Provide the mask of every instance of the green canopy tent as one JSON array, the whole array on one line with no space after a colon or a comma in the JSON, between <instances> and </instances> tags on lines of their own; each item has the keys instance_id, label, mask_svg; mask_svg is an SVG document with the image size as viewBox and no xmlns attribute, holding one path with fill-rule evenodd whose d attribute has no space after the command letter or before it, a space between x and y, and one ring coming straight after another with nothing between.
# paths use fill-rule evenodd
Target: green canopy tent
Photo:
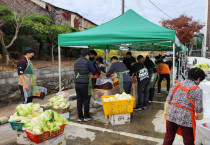
<instances>
[{"instance_id":1,"label":"green canopy tent","mask_svg":"<svg viewBox=\"0 0 210 145\"><path fill-rule=\"evenodd\" d=\"M182 48L179 43L175 44L176 37L175 30L168 29L155 24L149 21L138 14L132 10L128 10L128 11L114 19L108 22L96 27L83 31L74 33L60 34L58 36L58 44L59 66L59 87L61 90L61 69L60 50L60 46L88 46L88 48L97 49L113 49L118 50L122 47L129 47L130 50L141 51L173 51L173 66L175 66L175 51L180 51ZM175 74L172 75L175 76Z\"/></svg>"}]
</instances>

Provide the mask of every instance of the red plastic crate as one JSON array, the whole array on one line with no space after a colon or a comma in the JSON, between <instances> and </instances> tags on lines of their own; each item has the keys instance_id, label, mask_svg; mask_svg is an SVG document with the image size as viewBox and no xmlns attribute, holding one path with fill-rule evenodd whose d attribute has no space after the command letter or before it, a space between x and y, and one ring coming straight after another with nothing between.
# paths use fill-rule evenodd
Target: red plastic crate
<instances>
[{"instance_id":1,"label":"red plastic crate","mask_svg":"<svg viewBox=\"0 0 210 145\"><path fill-rule=\"evenodd\" d=\"M47 131L40 135L36 135L28 131L24 130L26 133L29 140L37 144L38 144L45 141L60 135L64 133L65 126L67 124L65 124L61 126L60 125L60 130L56 131L51 131L53 132Z\"/></svg>"}]
</instances>

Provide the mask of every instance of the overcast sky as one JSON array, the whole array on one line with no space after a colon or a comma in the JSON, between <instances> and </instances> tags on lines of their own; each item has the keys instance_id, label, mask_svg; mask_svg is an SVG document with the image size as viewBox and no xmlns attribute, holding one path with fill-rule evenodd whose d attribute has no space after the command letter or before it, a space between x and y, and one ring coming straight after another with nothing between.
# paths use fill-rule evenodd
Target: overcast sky
<instances>
[{"instance_id":1,"label":"overcast sky","mask_svg":"<svg viewBox=\"0 0 210 145\"><path fill-rule=\"evenodd\" d=\"M55 6L67 9L78 13L88 19L99 25L113 19L121 14L121 0L42 0L54 5ZM151 0L153 3L170 16L174 18L177 17L182 14L186 14L188 16L192 16L194 20L198 20L203 23L205 22L205 10L206 0ZM129 10L127 9L132 9L147 19L155 23L160 25L159 21L163 18L165 19L170 18L164 14L150 3L149 0L125 0L125 11Z\"/></svg>"}]
</instances>

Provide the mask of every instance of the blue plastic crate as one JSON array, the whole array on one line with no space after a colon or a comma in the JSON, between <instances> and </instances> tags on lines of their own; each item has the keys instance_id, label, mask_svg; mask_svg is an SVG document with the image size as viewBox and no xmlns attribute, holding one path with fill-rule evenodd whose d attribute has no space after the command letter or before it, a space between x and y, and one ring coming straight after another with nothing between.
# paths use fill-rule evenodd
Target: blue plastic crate
<instances>
[{"instance_id":1,"label":"blue plastic crate","mask_svg":"<svg viewBox=\"0 0 210 145\"><path fill-rule=\"evenodd\" d=\"M18 122L9 122L13 130L23 131L22 130L22 126L23 128L24 123Z\"/></svg>"}]
</instances>

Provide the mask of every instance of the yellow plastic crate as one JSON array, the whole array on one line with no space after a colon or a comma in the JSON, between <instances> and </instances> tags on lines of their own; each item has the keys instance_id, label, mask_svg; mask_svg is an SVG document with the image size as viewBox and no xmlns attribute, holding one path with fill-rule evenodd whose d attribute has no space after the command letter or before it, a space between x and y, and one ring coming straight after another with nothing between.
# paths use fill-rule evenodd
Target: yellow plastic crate
<instances>
[{"instance_id":1,"label":"yellow plastic crate","mask_svg":"<svg viewBox=\"0 0 210 145\"><path fill-rule=\"evenodd\" d=\"M109 115L122 114L131 113L133 112L133 108L135 100L136 99L132 96L131 95L132 99L128 100L118 100L106 102L104 102L104 98L114 97L114 95L110 95L108 96L102 96L103 108L105 115Z\"/></svg>"}]
</instances>

